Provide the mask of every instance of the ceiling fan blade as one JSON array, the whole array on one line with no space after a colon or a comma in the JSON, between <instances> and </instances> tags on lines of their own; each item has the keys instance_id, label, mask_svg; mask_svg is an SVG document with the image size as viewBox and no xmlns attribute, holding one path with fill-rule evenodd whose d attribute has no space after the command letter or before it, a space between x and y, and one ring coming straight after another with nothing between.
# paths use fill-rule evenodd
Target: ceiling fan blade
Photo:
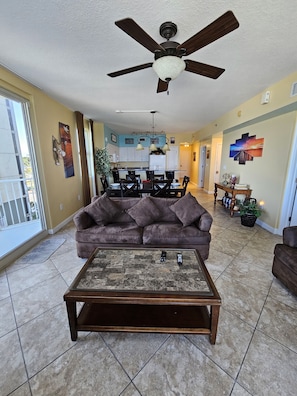
<instances>
[{"instance_id":1,"label":"ceiling fan blade","mask_svg":"<svg viewBox=\"0 0 297 396\"><path fill-rule=\"evenodd\" d=\"M217 19L202 30L183 43L177 46L177 50L182 48L186 49L185 55L188 55L196 51L220 38L234 30L239 27L239 23L235 17L232 11L228 11Z\"/></svg>"},{"instance_id":2,"label":"ceiling fan blade","mask_svg":"<svg viewBox=\"0 0 297 396\"><path fill-rule=\"evenodd\" d=\"M197 74L214 79L216 79L226 70L221 68L202 63L190 60L185 60L186 66L185 70L189 72L191 72Z\"/></svg>"},{"instance_id":3,"label":"ceiling fan blade","mask_svg":"<svg viewBox=\"0 0 297 396\"><path fill-rule=\"evenodd\" d=\"M154 53L157 50L164 51L164 49L161 45L154 41L152 37L147 34L133 19L129 18L126 18L115 22L116 25L135 40L146 48L150 51Z\"/></svg>"},{"instance_id":4,"label":"ceiling fan blade","mask_svg":"<svg viewBox=\"0 0 297 396\"><path fill-rule=\"evenodd\" d=\"M149 63L148 63L132 67L118 71L106 74L111 77L116 77L127 74L133 72L137 71L151 67L153 63L151 62Z\"/></svg>"},{"instance_id":5,"label":"ceiling fan blade","mask_svg":"<svg viewBox=\"0 0 297 396\"><path fill-rule=\"evenodd\" d=\"M157 93L163 92L168 90L168 85L169 83L164 81L160 79L159 80L158 82Z\"/></svg>"}]
</instances>

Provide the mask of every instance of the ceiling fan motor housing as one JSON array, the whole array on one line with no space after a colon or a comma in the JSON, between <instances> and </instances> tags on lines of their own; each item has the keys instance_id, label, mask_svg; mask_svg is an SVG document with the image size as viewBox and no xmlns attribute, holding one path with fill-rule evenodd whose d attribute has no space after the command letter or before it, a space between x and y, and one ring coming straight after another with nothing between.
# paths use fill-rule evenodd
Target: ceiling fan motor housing
<instances>
[{"instance_id":1,"label":"ceiling fan motor housing","mask_svg":"<svg viewBox=\"0 0 297 396\"><path fill-rule=\"evenodd\" d=\"M168 40L176 35L177 31L177 26L175 23L171 22L165 22L161 24L160 29L159 31L161 36Z\"/></svg>"},{"instance_id":2,"label":"ceiling fan motor housing","mask_svg":"<svg viewBox=\"0 0 297 396\"><path fill-rule=\"evenodd\" d=\"M183 48L178 50L176 49L179 44L179 43L172 41L167 41L165 42L160 44L164 49L164 51L158 50L155 51L155 57L154 55L155 60L161 57L170 55L173 56L181 57L185 55L186 49Z\"/></svg>"}]
</instances>

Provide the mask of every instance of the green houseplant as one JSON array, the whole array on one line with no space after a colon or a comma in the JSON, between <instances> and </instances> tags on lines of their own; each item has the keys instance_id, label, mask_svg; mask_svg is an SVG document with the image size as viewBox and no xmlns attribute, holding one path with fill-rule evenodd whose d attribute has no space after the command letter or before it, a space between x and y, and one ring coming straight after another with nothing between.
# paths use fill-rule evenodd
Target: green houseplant
<instances>
[{"instance_id":1,"label":"green houseplant","mask_svg":"<svg viewBox=\"0 0 297 396\"><path fill-rule=\"evenodd\" d=\"M111 170L111 165L109 157L109 152L108 154L107 148L96 148L95 151L95 163L96 173L102 177L106 177L110 174Z\"/></svg>"},{"instance_id":2,"label":"green houseplant","mask_svg":"<svg viewBox=\"0 0 297 396\"><path fill-rule=\"evenodd\" d=\"M95 164L96 173L100 176L100 179L102 184L103 190L101 191L101 195L105 193L107 186L108 188L108 177L111 172L111 165L110 161L109 154L106 147L104 148L96 148L95 150L95 154L94 158Z\"/></svg>"},{"instance_id":3,"label":"green houseplant","mask_svg":"<svg viewBox=\"0 0 297 396\"><path fill-rule=\"evenodd\" d=\"M245 226L252 227L253 227L258 217L260 217L262 213L262 210L257 203L256 199L254 198L246 198L239 206L239 211L241 218L241 224Z\"/></svg>"}]
</instances>

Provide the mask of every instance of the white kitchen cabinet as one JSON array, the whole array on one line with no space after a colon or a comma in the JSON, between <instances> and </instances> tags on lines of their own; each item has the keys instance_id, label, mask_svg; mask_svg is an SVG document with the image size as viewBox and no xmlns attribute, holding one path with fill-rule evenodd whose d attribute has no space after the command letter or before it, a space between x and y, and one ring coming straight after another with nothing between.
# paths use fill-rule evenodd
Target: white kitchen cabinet
<instances>
[{"instance_id":1,"label":"white kitchen cabinet","mask_svg":"<svg viewBox=\"0 0 297 396\"><path fill-rule=\"evenodd\" d=\"M120 147L119 150L119 158L120 162L141 162L148 161L149 154L149 150L148 148L144 148L144 150L139 150L139 151L134 147Z\"/></svg>"},{"instance_id":2,"label":"white kitchen cabinet","mask_svg":"<svg viewBox=\"0 0 297 396\"><path fill-rule=\"evenodd\" d=\"M114 163L118 162L119 158L119 147L116 146L108 143L107 145L107 149L110 159L111 162Z\"/></svg>"}]
</instances>

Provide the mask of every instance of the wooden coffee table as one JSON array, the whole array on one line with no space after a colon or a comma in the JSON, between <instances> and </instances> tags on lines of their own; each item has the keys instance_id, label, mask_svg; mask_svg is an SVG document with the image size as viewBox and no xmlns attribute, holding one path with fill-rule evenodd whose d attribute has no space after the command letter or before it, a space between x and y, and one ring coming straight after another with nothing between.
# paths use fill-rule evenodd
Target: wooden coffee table
<instances>
[{"instance_id":1,"label":"wooden coffee table","mask_svg":"<svg viewBox=\"0 0 297 396\"><path fill-rule=\"evenodd\" d=\"M215 344L221 301L220 297L206 268L204 263L197 250L193 249L149 248L137 247L125 248L104 248L97 248L79 273L65 294L64 299L66 303L72 341L76 341L78 331L103 331L176 333L208 334L211 344ZM177 264L177 253L181 253L183 258L182 266ZM160 261L161 251L166 251L166 258L164 262ZM77 316L77 305L80 301L84 304Z\"/></svg>"}]
</instances>

